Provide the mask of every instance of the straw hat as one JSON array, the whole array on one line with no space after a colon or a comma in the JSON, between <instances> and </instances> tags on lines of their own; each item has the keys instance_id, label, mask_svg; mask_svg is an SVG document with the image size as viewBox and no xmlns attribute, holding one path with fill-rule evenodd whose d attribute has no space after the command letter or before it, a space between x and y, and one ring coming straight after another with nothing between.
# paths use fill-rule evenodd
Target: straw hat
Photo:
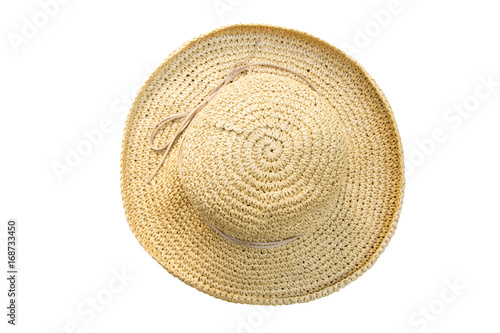
<instances>
[{"instance_id":1,"label":"straw hat","mask_svg":"<svg viewBox=\"0 0 500 333\"><path fill-rule=\"evenodd\" d=\"M121 187L126 216L132 231L146 251L174 276L203 292L231 302L258 304L287 304L308 301L331 294L354 280L371 267L387 245L395 230L401 206L404 184L402 147L393 115L388 102L375 82L358 63L328 43L299 31L264 25L235 25L221 28L187 42L171 54L150 77L139 93L128 116L123 142L121 165Z\"/></svg>"}]
</instances>

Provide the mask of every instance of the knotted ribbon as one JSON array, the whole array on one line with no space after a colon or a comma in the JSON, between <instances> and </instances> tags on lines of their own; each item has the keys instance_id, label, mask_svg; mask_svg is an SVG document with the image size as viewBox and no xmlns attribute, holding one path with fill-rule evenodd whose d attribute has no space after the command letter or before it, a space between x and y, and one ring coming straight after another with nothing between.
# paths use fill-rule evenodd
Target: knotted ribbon
<instances>
[{"instance_id":1,"label":"knotted ribbon","mask_svg":"<svg viewBox=\"0 0 500 333\"><path fill-rule=\"evenodd\" d=\"M250 59L253 58L258 46L258 41L256 41L254 48L248 56L232 65L229 69L225 78L220 81L194 109L169 116L160 121L156 124L151 132L149 139L149 144L152 150L159 152L164 151L162 158L147 181L149 183L156 176L167 157L175 142L183 132L189 128L193 120L203 109L217 94L220 90L226 86L241 73L247 72L249 75L254 67L259 66L271 67L283 70L293 74L297 76L307 83L314 91L321 95L311 82L303 75L296 71L277 64L269 63L249 63ZM278 241L270 242L253 242L236 239L226 234L209 222L200 214L199 214L207 224L223 237L237 244L252 248L271 248L286 244L300 237L301 236L297 236ZM154 140L159 131L169 123L177 118L185 118L182 122L171 140L164 145L159 147L154 147ZM181 180L181 184L183 184L182 167L182 150L185 134L181 139L178 150L177 159L178 172Z\"/></svg>"}]
</instances>

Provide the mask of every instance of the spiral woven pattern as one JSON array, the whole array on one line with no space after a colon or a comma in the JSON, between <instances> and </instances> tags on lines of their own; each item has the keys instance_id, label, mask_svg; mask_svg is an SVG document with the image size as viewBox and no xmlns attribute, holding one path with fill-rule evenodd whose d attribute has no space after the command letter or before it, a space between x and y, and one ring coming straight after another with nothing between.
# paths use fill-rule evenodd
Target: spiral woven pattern
<instances>
[{"instance_id":1,"label":"spiral woven pattern","mask_svg":"<svg viewBox=\"0 0 500 333\"><path fill-rule=\"evenodd\" d=\"M333 213L339 187L344 185L346 171L344 135L336 114L326 99L322 98L307 85L292 78L271 74L260 74L255 72L239 79L217 95L196 119L186 139L182 162L184 187L195 208L211 223L230 236L241 240L264 242L277 241L305 234L323 224Z\"/></svg>"},{"instance_id":2,"label":"spiral woven pattern","mask_svg":"<svg viewBox=\"0 0 500 333\"><path fill-rule=\"evenodd\" d=\"M186 43L171 54L151 76L139 93L128 116L123 142L121 169L122 196L129 226L142 246L168 271L186 283L208 294L232 302L258 304L286 304L309 301L332 293L354 280L372 266L387 245L395 230L402 202L404 183L402 149L396 125L388 102L374 81L359 64L329 44L302 32L264 25L236 25L218 29ZM232 65L252 52L257 39L260 43L251 61L277 64L301 73L309 79L319 93L291 73L274 68L262 67L241 74L219 92L200 113L186 132L182 155L182 184L176 161L179 143L175 143L160 170L150 183L146 181L163 155L149 148L148 135L161 118L195 108L224 77ZM288 244L269 249L255 249L236 244L220 236L204 219L232 237L248 241L275 241L294 236L302 236ZM176 122L159 132L154 141L168 142L178 127Z\"/></svg>"}]
</instances>

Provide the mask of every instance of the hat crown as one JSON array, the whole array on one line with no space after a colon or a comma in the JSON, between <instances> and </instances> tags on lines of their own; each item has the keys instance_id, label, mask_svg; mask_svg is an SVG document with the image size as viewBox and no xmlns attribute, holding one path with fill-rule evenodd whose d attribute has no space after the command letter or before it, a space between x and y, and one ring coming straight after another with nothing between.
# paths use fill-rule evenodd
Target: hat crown
<instances>
[{"instance_id":1,"label":"hat crown","mask_svg":"<svg viewBox=\"0 0 500 333\"><path fill-rule=\"evenodd\" d=\"M338 190L345 178L347 167L344 140L345 134L335 110L327 101L307 85L287 75L256 72L241 77L225 87L217 95L194 120L186 135L182 157L182 172L184 189L194 207L202 217L229 236L245 241L260 242L271 242L307 234L330 218L335 210Z\"/></svg>"}]
</instances>

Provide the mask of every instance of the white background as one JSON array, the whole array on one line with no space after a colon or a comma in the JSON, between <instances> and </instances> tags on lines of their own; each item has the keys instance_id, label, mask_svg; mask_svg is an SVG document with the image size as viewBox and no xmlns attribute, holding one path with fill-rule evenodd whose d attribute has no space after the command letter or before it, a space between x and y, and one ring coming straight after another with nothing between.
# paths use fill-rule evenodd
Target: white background
<instances>
[{"instance_id":1,"label":"white background","mask_svg":"<svg viewBox=\"0 0 500 333\"><path fill-rule=\"evenodd\" d=\"M0 332L312 332L499 332L499 208L500 24L498 2L490 0L458 1L402 0L328 1L210 0L188 1L121 1L71 0L49 8L52 16L43 15L45 0L2 1L0 7L0 89L1 103L0 136L1 157L0 172L1 268L5 273L5 224L11 216L19 220L19 269L18 326L6 325L7 284L3 274L0 285ZM132 98L151 72L181 43L215 28L234 23L264 23L303 30L350 52L377 81L392 105L404 145L408 175L403 208L398 229L388 248L370 271L338 293L309 303L269 308L227 303L199 292L171 276L143 250L131 232L125 218L120 195L119 163L124 122ZM85 131L97 131L103 120L111 125L89 152L58 178L53 165L66 164L67 152L86 143ZM97 304L98 312L88 304L96 297L106 304ZM124 283L114 278L124 271L128 278ZM36 30L25 27L34 22Z\"/></svg>"}]
</instances>

